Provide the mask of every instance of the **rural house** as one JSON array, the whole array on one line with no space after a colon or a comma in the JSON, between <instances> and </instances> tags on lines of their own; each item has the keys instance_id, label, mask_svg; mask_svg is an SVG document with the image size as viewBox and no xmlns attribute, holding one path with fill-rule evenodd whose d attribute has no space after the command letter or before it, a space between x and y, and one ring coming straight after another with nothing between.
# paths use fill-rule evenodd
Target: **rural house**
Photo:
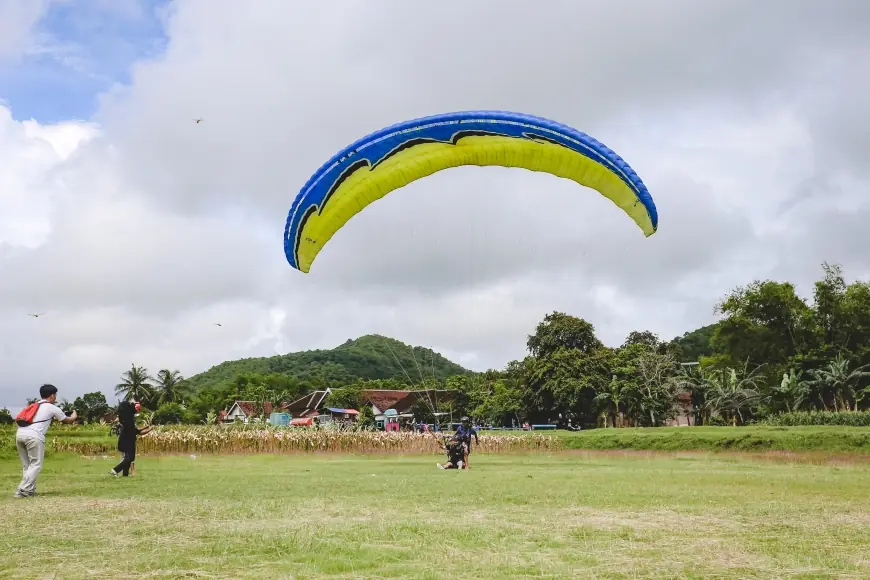
<instances>
[{"instance_id":1,"label":"rural house","mask_svg":"<svg viewBox=\"0 0 870 580\"><path fill-rule=\"evenodd\" d=\"M258 418L265 420L272 413L272 402L267 402L261 405L252 401L235 401L223 418L223 422L227 422L231 423L237 420L247 424L251 419Z\"/></svg>"},{"instance_id":2,"label":"rural house","mask_svg":"<svg viewBox=\"0 0 870 580\"><path fill-rule=\"evenodd\" d=\"M320 415L318 415L318 422L323 423L331 422L348 423L356 421L356 420L360 412L354 409L336 408L327 407L322 410Z\"/></svg>"},{"instance_id":3,"label":"rural house","mask_svg":"<svg viewBox=\"0 0 870 580\"><path fill-rule=\"evenodd\" d=\"M288 413L294 418L314 418L321 414L320 411L324 401L328 395L332 392L328 387L327 389L315 391L282 406L282 409Z\"/></svg>"},{"instance_id":4,"label":"rural house","mask_svg":"<svg viewBox=\"0 0 870 580\"><path fill-rule=\"evenodd\" d=\"M443 390L430 389L417 391L395 390L362 390L362 399L371 405L377 427L383 429L387 416L387 410L394 410L396 414L390 413L390 419L396 419L400 422L408 422L414 418L413 411L414 406L420 403L427 407L435 408L439 403L451 400L450 392Z\"/></svg>"},{"instance_id":5,"label":"rural house","mask_svg":"<svg viewBox=\"0 0 870 580\"><path fill-rule=\"evenodd\" d=\"M691 393L680 393L677 397L676 412L676 416L674 419L666 421L666 426L691 426L694 409Z\"/></svg>"}]
</instances>

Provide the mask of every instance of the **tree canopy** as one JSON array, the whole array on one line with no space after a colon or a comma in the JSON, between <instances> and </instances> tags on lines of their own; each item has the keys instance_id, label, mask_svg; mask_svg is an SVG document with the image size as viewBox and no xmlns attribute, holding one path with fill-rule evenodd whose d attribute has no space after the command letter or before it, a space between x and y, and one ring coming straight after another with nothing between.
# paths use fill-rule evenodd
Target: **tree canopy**
<instances>
[{"instance_id":1,"label":"tree canopy","mask_svg":"<svg viewBox=\"0 0 870 580\"><path fill-rule=\"evenodd\" d=\"M430 349L410 346L390 338L371 334L329 349L226 362L186 379L178 371L160 369L153 378L147 369L133 364L121 377L114 391L119 398L141 400L159 422L212 422L216 413L238 400L251 401L261 409L287 402L318 389L330 388L328 406L365 408L361 392L367 389L403 389L436 388L451 392L436 410L466 415L497 425L547 422L576 427L662 426L677 419L694 424L746 424L778 413L815 410L856 412L870 407L870 282L846 282L840 266L825 264L809 298L802 297L789 281L756 280L727 292L711 310L720 320L667 341L647 329L632 330L618 346L604 345L591 321L563 312L549 312L526 339L527 356L497 369L472 373ZM98 420L109 408L101 393L88 393L71 404L86 421ZM432 408L414 408L421 419L432 419Z\"/></svg>"}]
</instances>

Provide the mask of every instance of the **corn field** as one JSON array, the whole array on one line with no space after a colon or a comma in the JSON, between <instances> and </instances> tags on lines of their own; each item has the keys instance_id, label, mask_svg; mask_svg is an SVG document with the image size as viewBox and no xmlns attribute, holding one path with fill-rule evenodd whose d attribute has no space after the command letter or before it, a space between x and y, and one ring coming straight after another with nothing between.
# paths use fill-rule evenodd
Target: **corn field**
<instances>
[{"instance_id":1,"label":"corn field","mask_svg":"<svg viewBox=\"0 0 870 580\"><path fill-rule=\"evenodd\" d=\"M197 426L182 428L156 428L146 437L140 439L138 447L144 453L269 453L310 452L371 453L388 452L421 453L441 453L438 441L432 435L406 432L390 433L375 431L351 431L302 429L230 428ZM561 447L560 441L552 437L529 435L483 435L474 450L481 453L497 453L542 450L554 450Z\"/></svg>"},{"instance_id":2,"label":"corn field","mask_svg":"<svg viewBox=\"0 0 870 580\"><path fill-rule=\"evenodd\" d=\"M151 433L138 439L137 452L150 454L171 453L237 454L270 453L371 453L390 452L413 453L443 453L434 435L407 432L389 433L377 431L348 431L324 429L287 429L264 427L174 426L170 427L155 427ZM562 442L558 438L539 435L501 435L480 435L479 444L472 445L474 453L504 453L530 451L554 451L562 449ZM103 451L95 449L86 449L88 442L54 440L53 447L55 451L72 451L85 454Z\"/></svg>"}]
</instances>

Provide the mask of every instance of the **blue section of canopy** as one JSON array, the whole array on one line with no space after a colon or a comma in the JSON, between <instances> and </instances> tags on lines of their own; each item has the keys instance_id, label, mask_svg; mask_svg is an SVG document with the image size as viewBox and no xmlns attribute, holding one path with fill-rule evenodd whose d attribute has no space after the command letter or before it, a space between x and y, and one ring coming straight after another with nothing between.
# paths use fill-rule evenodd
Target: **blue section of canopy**
<instances>
[{"instance_id":1,"label":"blue section of canopy","mask_svg":"<svg viewBox=\"0 0 870 580\"><path fill-rule=\"evenodd\" d=\"M542 139L564 146L605 166L622 180L634 193L649 215L653 230L657 229L658 219L657 210L649 191L635 171L614 151L587 134L554 121L526 114L502 111L466 111L431 116L403 122L384 128L358 140L342 150L321 166L304 185L291 206L285 226L284 239L285 256L292 267L298 268L296 252L300 230L304 225L309 208L321 206L343 174L350 168L364 162L372 169L412 141L450 142L458 131L465 133L481 133L526 139Z\"/></svg>"}]
</instances>

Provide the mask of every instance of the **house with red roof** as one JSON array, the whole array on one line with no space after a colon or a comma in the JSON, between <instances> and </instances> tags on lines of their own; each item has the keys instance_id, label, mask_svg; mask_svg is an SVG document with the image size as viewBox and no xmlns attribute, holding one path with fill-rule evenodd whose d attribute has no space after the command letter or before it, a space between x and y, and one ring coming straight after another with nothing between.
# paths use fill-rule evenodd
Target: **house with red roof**
<instances>
[{"instance_id":1,"label":"house with red roof","mask_svg":"<svg viewBox=\"0 0 870 580\"><path fill-rule=\"evenodd\" d=\"M397 390L373 389L361 391L362 403L371 406L377 424L382 429L389 411L389 417L400 422L410 422L414 417L413 408L419 403L430 409L435 409L440 403L451 400L450 391L433 389L423 390ZM332 391L328 389L314 391L289 403L282 403L276 411L289 413L293 420L344 421L355 421L359 414L358 409L330 408L325 406L324 402ZM273 411L273 406L270 402L262 405L252 401L235 401L228 411L222 412L222 422L231 423L237 421L246 423L255 418L266 421Z\"/></svg>"},{"instance_id":2,"label":"house with red roof","mask_svg":"<svg viewBox=\"0 0 870 580\"><path fill-rule=\"evenodd\" d=\"M367 404L371 405L377 426L382 429L388 416L392 419L396 418L399 422L410 422L414 417L413 409L419 402L431 409L436 409L439 403L451 400L450 391L433 389L409 391L405 390L364 390L361 394L363 401ZM391 413L387 416L387 411L395 411L395 414Z\"/></svg>"}]
</instances>

